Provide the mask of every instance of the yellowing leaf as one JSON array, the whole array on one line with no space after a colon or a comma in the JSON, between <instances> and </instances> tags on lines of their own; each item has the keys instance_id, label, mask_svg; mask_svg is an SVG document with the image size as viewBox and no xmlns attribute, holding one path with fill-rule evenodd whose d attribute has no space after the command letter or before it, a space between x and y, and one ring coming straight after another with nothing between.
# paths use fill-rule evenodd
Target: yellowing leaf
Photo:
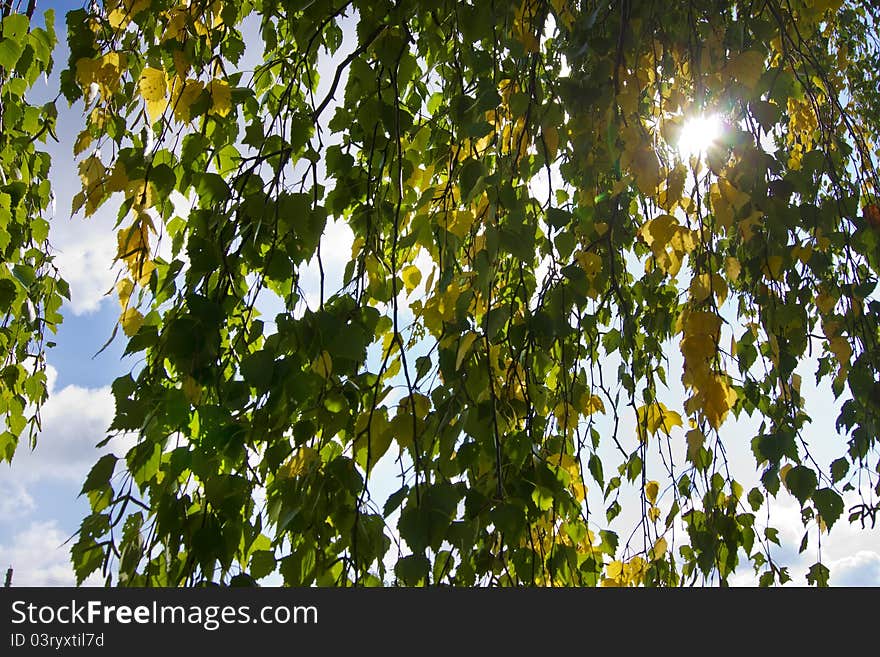
<instances>
[{"instance_id":1,"label":"yellowing leaf","mask_svg":"<svg viewBox=\"0 0 880 657\"><path fill-rule=\"evenodd\" d=\"M644 442L647 438L647 434L653 435L662 430L667 435L673 427L683 425L682 419L679 413L669 410L662 402L656 402L640 407L637 411L638 424L637 428L640 440Z\"/></svg>"},{"instance_id":2,"label":"yellowing leaf","mask_svg":"<svg viewBox=\"0 0 880 657\"><path fill-rule=\"evenodd\" d=\"M739 54L726 67L727 73L733 77L749 90L753 90L756 86L765 69L764 62L764 55L754 50L750 50Z\"/></svg>"},{"instance_id":3,"label":"yellowing leaf","mask_svg":"<svg viewBox=\"0 0 880 657\"><path fill-rule=\"evenodd\" d=\"M688 459L694 461L703 445L705 440L704 434L698 429L691 429L686 433L687 449Z\"/></svg>"},{"instance_id":4,"label":"yellowing leaf","mask_svg":"<svg viewBox=\"0 0 880 657\"><path fill-rule=\"evenodd\" d=\"M201 385L191 376L186 376L182 385L182 391L189 402L194 405L198 403L201 397L202 391Z\"/></svg>"},{"instance_id":5,"label":"yellowing leaf","mask_svg":"<svg viewBox=\"0 0 880 657\"><path fill-rule=\"evenodd\" d=\"M127 308L121 315L119 320L126 336L131 337L135 335L143 323L144 319L143 315L140 312L133 308Z\"/></svg>"},{"instance_id":6,"label":"yellowing leaf","mask_svg":"<svg viewBox=\"0 0 880 657\"><path fill-rule=\"evenodd\" d=\"M827 315L832 312L838 301L823 288L816 298L816 305L822 313Z\"/></svg>"},{"instance_id":7,"label":"yellowing leaf","mask_svg":"<svg viewBox=\"0 0 880 657\"><path fill-rule=\"evenodd\" d=\"M468 211L457 211L446 214L448 222L446 229L461 239L468 235L475 221L474 213Z\"/></svg>"},{"instance_id":8,"label":"yellowing leaf","mask_svg":"<svg viewBox=\"0 0 880 657\"><path fill-rule=\"evenodd\" d=\"M584 270L588 278L592 279L601 271L602 265L602 257L593 252L580 252L575 256L578 262Z\"/></svg>"},{"instance_id":9,"label":"yellowing leaf","mask_svg":"<svg viewBox=\"0 0 880 657\"><path fill-rule=\"evenodd\" d=\"M231 91L228 82L218 79L213 79L207 87L212 99L212 107L209 112L223 117L228 115L231 110Z\"/></svg>"},{"instance_id":10,"label":"yellowing leaf","mask_svg":"<svg viewBox=\"0 0 880 657\"><path fill-rule=\"evenodd\" d=\"M404 268L401 275L405 286L408 293L410 293L418 286L421 281L422 275L421 271L414 265L410 265Z\"/></svg>"},{"instance_id":11,"label":"yellowing leaf","mask_svg":"<svg viewBox=\"0 0 880 657\"><path fill-rule=\"evenodd\" d=\"M785 487L788 488L787 479L787 474L791 471L793 466L790 464L786 464L780 468L779 473L779 477Z\"/></svg>"},{"instance_id":12,"label":"yellowing leaf","mask_svg":"<svg viewBox=\"0 0 880 657\"><path fill-rule=\"evenodd\" d=\"M167 96L167 79L164 71L146 66L141 75L139 81L139 90L146 103L147 109L151 122L155 122L164 112L168 105Z\"/></svg>"},{"instance_id":13,"label":"yellowing leaf","mask_svg":"<svg viewBox=\"0 0 880 657\"><path fill-rule=\"evenodd\" d=\"M187 123L193 119L192 106L200 97L204 89L204 84L200 81L191 79L184 82L181 88L179 81L177 84L180 89L179 93L177 93L173 102L173 108L175 119L182 123Z\"/></svg>"},{"instance_id":14,"label":"yellowing leaf","mask_svg":"<svg viewBox=\"0 0 880 657\"><path fill-rule=\"evenodd\" d=\"M118 294L119 302L124 311L129 305L131 295L134 288L134 284L130 279L126 278L119 281L116 285L116 289Z\"/></svg>"},{"instance_id":15,"label":"yellowing leaf","mask_svg":"<svg viewBox=\"0 0 880 657\"><path fill-rule=\"evenodd\" d=\"M780 275L782 270L783 260L782 256L776 255L772 255L767 258L767 261L762 270L762 273L767 277L773 280L779 280Z\"/></svg>"},{"instance_id":16,"label":"yellowing leaf","mask_svg":"<svg viewBox=\"0 0 880 657\"><path fill-rule=\"evenodd\" d=\"M623 562L616 560L609 562L606 568L606 577L613 579L619 579L623 573Z\"/></svg>"},{"instance_id":17,"label":"yellowing leaf","mask_svg":"<svg viewBox=\"0 0 880 657\"><path fill-rule=\"evenodd\" d=\"M119 88L119 81L123 70L127 64L127 55L111 52L97 59L83 58L77 60L75 67L75 75L76 79L84 90L89 90L92 84L96 84L102 100L106 102Z\"/></svg>"},{"instance_id":18,"label":"yellowing leaf","mask_svg":"<svg viewBox=\"0 0 880 657\"><path fill-rule=\"evenodd\" d=\"M468 355L471 347L478 337L477 333L469 332L461 337L458 348L455 366L456 370L460 369L463 361Z\"/></svg>"},{"instance_id":19,"label":"yellowing leaf","mask_svg":"<svg viewBox=\"0 0 880 657\"><path fill-rule=\"evenodd\" d=\"M642 193L646 195L652 195L656 192L664 177L661 168L659 159L654 151L648 147L642 147L633 152L630 164L630 168L632 172L637 186Z\"/></svg>"},{"instance_id":20,"label":"yellowing leaf","mask_svg":"<svg viewBox=\"0 0 880 657\"><path fill-rule=\"evenodd\" d=\"M727 257L725 261L725 272L728 280L735 281L739 278L741 271L741 266L739 261L733 257Z\"/></svg>"},{"instance_id":21,"label":"yellowing leaf","mask_svg":"<svg viewBox=\"0 0 880 657\"><path fill-rule=\"evenodd\" d=\"M181 6L170 10L167 14L168 22L164 33L161 39L163 41L174 39L182 43L186 39L187 29L187 24L189 17L186 7Z\"/></svg>"},{"instance_id":22,"label":"yellowing leaf","mask_svg":"<svg viewBox=\"0 0 880 657\"><path fill-rule=\"evenodd\" d=\"M582 395L581 400L582 413L586 416L591 415L598 411L605 412L604 401L596 395L590 395L586 393Z\"/></svg>"},{"instance_id":23,"label":"yellowing leaf","mask_svg":"<svg viewBox=\"0 0 880 657\"><path fill-rule=\"evenodd\" d=\"M324 379L328 379L332 372L332 359L329 353L325 350L315 359L311 366L311 370L320 376Z\"/></svg>"},{"instance_id":24,"label":"yellowing leaf","mask_svg":"<svg viewBox=\"0 0 880 657\"><path fill-rule=\"evenodd\" d=\"M853 351L851 345L844 336L836 336L829 340L828 348L835 356L841 365L848 365Z\"/></svg>"},{"instance_id":25,"label":"yellowing leaf","mask_svg":"<svg viewBox=\"0 0 880 657\"><path fill-rule=\"evenodd\" d=\"M690 286L690 294L694 301L699 303L705 300L709 295L711 291L710 277L709 274L700 274L692 279Z\"/></svg>"},{"instance_id":26,"label":"yellowing leaf","mask_svg":"<svg viewBox=\"0 0 880 657\"><path fill-rule=\"evenodd\" d=\"M84 205L86 217L92 215L102 203L105 197L105 190L103 184L106 171L104 166L100 159L93 155L81 162L78 168L80 178L82 182L82 194L74 198L73 211L75 212Z\"/></svg>"},{"instance_id":27,"label":"yellowing leaf","mask_svg":"<svg viewBox=\"0 0 880 657\"><path fill-rule=\"evenodd\" d=\"M280 479L292 478L308 472L313 469L316 464L320 462L320 456L317 451L307 446L303 446L298 449L290 458L287 462L280 467L275 476Z\"/></svg>"},{"instance_id":28,"label":"yellowing leaf","mask_svg":"<svg viewBox=\"0 0 880 657\"><path fill-rule=\"evenodd\" d=\"M652 561L656 561L662 559L665 554L667 550L667 540L663 537L659 537L655 543L651 551L650 556Z\"/></svg>"},{"instance_id":29,"label":"yellowing leaf","mask_svg":"<svg viewBox=\"0 0 880 657\"><path fill-rule=\"evenodd\" d=\"M646 498L652 505L656 503L657 498L659 491L659 483L653 480L646 483L645 488Z\"/></svg>"},{"instance_id":30,"label":"yellowing leaf","mask_svg":"<svg viewBox=\"0 0 880 657\"><path fill-rule=\"evenodd\" d=\"M542 130L542 137L547 150L548 159L551 161L555 160L558 149L559 141L559 136L557 128L553 126L545 126Z\"/></svg>"},{"instance_id":31,"label":"yellowing leaf","mask_svg":"<svg viewBox=\"0 0 880 657\"><path fill-rule=\"evenodd\" d=\"M88 129L85 129L78 135L74 145L74 155L77 156L87 149L91 143L93 139Z\"/></svg>"}]
</instances>

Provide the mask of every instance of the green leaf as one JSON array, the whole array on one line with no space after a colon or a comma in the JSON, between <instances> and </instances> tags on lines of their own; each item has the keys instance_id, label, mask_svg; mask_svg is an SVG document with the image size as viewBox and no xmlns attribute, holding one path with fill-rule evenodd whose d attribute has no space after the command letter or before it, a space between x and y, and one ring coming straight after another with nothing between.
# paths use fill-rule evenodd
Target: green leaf
<instances>
[{"instance_id":1,"label":"green leaf","mask_svg":"<svg viewBox=\"0 0 880 657\"><path fill-rule=\"evenodd\" d=\"M785 483L787 488L803 506L817 488L818 482L816 473L811 469L805 466L798 466L789 470L785 478Z\"/></svg>"},{"instance_id":2,"label":"green leaf","mask_svg":"<svg viewBox=\"0 0 880 657\"><path fill-rule=\"evenodd\" d=\"M822 519L830 530L836 521L842 514L844 510L844 502L840 495L830 488L822 488L815 491L812 496L813 501L818 512Z\"/></svg>"},{"instance_id":3,"label":"green leaf","mask_svg":"<svg viewBox=\"0 0 880 657\"><path fill-rule=\"evenodd\" d=\"M91 491L100 490L108 485L116 465L118 458L112 454L107 454L99 459L91 469L87 476L82 488L80 494L85 494Z\"/></svg>"},{"instance_id":4,"label":"green leaf","mask_svg":"<svg viewBox=\"0 0 880 657\"><path fill-rule=\"evenodd\" d=\"M764 496L758 488L752 488L749 493L747 498L750 505L753 511L758 511L762 505L764 501Z\"/></svg>"},{"instance_id":5,"label":"green leaf","mask_svg":"<svg viewBox=\"0 0 880 657\"><path fill-rule=\"evenodd\" d=\"M276 564L274 553L269 550L259 550L252 553L250 564L250 574L256 581L269 575L275 570Z\"/></svg>"},{"instance_id":6,"label":"green leaf","mask_svg":"<svg viewBox=\"0 0 880 657\"><path fill-rule=\"evenodd\" d=\"M267 350L260 350L245 357L242 362L241 367L242 376L247 383L262 392L268 389L271 383L273 374L275 358L273 354Z\"/></svg>"},{"instance_id":7,"label":"green leaf","mask_svg":"<svg viewBox=\"0 0 880 657\"><path fill-rule=\"evenodd\" d=\"M819 562L810 567L807 576L807 580L809 584L819 587L827 587L830 579L830 570L823 564Z\"/></svg>"},{"instance_id":8,"label":"green leaf","mask_svg":"<svg viewBox=\"0 0 880 657\"><path fill-rule=\"evenodd\" d=\"M473 159L468 159L461 168L459 175L459 182L462 200L465 204L472 199L476 194L478 189L478 185L486 172L485 166L482 161Z\"/></svg>"},{"instance_id":9,"label":"green leaf","mask_svg":"<svg viewBox=\"0 0 880 657\"><path fill-rule=\"evenodd\" d=\"M3 18L2 30L3 36L19 40L27 34L30 24L29 18L25 14L17 13L13 13Z\"/></svg>"},{"instance_id":10,"label":"green leaf","mask_svg":"<svg viewBox=\"0 0 880 657\"><path fill-rule=\"evenodd\" d=\"M403 585L410 586L417 586L426 583L430 567L430 563L424 555L420 554L412 554L402 558L395 564L395 573Z\"/></svg>"},{"instance_id":11,"label":"green leaf","mask_svg":"<svg viewBox=\"0 0 880 657\"><path fill-rule=\"evenodd\" d=\"M13 69L18 61L23 48L22 44L17 40L10 38L2 38L0 41L0 67L7 69Z\"/></svg>"},{"instance_id":12,"label":"green leaf","mask_svg":"<svg viewBox=\"0 0 880 657\"><path fill-rule=\"evenodd\" d=\"M848 460L844 458L839 458L831 463L830 469L833 483L837 483L845 478L850 468L850 464Z\"/></svg>"}]
</instances>

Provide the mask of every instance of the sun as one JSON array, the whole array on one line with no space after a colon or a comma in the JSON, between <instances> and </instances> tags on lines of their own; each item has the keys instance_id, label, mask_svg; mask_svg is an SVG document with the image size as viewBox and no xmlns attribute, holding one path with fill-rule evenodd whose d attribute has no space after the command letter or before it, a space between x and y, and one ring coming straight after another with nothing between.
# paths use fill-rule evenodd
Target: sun
<instances>
[{"instance_id":1,"label":"sun","mask_svg":"<svg viewBox=\"0 0 880 657\"><path fill-rule=\"evenodd\" d=\"M722 121L718 115L695 116L685 123L681 130L678 145L678 151L681 157L687 160L694 156L703 158L708 148L722 135Z\"/></svg>"}]
</instances>

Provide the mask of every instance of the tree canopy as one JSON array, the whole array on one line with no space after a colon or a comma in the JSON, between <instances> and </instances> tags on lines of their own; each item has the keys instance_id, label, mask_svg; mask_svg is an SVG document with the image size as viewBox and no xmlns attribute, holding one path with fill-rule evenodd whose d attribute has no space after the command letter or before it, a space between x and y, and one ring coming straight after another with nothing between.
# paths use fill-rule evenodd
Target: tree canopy
<instances>
[{"instance_id":1,"label":"tree canopy","mask_svg":"<svg viewBox=\"0 0 880 657\"><path fill-rule=\"evenodd\" d=\"M273 574L288 585L673 585L727 581L735 571L752 568L766 586L793 576L773 555L779 532L762 519L775 497L791 494L800 504L807 550L838 522L873 523L880 508L880 328L880 209L877 204L878 10L867 0L722 1L460 0L107 0L66 14L69 57L59 79L65 100L83 107L82 129L73 145L82 186L71 211L91 215L109 199L118 204L119 325L133 368L112 384L117 409L109 432L138 436L125 458L102 456L82 486L91 504L71 551L79 580L100 569L114 585L251 584ZM43 211L50 202L49 157L36 146L53 132L56 105L29 106L25 92L52 64L53 18L34 28L33 9L5 4L0 42L3 130L0 140L0 304L4 360L0 388L7 430L0 438L1 457L11 461L20 435L36 438L46 394L44 332L56 324L67 287L54 268ZM838 398L837 436L815 435L797 367L810 362L815 383ZM689 150L680 145L693 120L718 122L716 140ZM322 264L345 248L341 285L330 285ZM827 584L830 572L818 556L807 580ZM754 460L745 470L727 455L744 444ZM351 249L332 238L335 226L351 231ZM303 282L311 262L321 273L314 290ZM835 453L829 463L814 454L818 443ZM754 419L748 436L736 419Z\"/></svg>"}]
</instances>

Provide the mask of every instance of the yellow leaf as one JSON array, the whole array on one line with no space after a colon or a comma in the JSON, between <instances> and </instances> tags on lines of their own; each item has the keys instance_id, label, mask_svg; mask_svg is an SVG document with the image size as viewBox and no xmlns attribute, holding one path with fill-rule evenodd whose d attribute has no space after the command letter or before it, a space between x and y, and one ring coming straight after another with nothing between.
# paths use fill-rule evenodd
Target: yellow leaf
<instances>
[{"instance_id":1,"label":"yellow leaf","mask_svg":"<svg viewBox=\"0 0 880 657\"><path fill-rule=\"evenodd\" d=\"M667 409L663 403L659 402L641 406L637 411L638 424L637 428L640 440L644 442L647 438L646 432L652 436L662 430L667 435L673 427L683 425L682 419L679 413Z\"/></svg>"},{"instance_id":2,"label":"yellow leaf","mask_svg":"<svg viewBox=\"0 0 880 657\"><path fill-rule=\"evenodd\" d=\"M410 293L418 286L421 281L422 275L420 270L414 265L409 265L402 270L402 278L408 293Z\"/></svg>"},{"instance_id":3,"label":"yellow leaf","mask_svg":"<svg viewBox=\"0 0 880 657\"><path fill-rule=\"evenodd\" d=\"M282 479L295 477L308 472L313 469L314 465L320 462L320 456L317 451L307 446L303 446L298 449L290 458L287 462L280 467L276 473L276 478Z\"/></svg>"},{"instance_id":4,"label":"yellow leaf","mask_svg":"<svg viewBox=\"0 0 880 657\"><path fill-rule=\"evenodd\" d=\"M656 561L662 559L665 554L667 550L667 540L663 537L659 537L652 548L650 556L652 561Z\"/></svg>"},{"instance_id":5,"label":"yellow leaf","mask_svg":"<svg viewBox=\"0 0 880 657\"><path fill-rule=\"evenodd\" d=\"M122 9L113 9L107 13L107 19L112 28L118 29L128 23L128 17L126 12Z\"/></svg>"},{"instance_id":6,"label":"yellow leaf","mask_svg":"<svg viewBox=\"0 0 880 657\"><path fill-rule=\"evenodd\" d=\"M116 284L116 288L118 295L120 305L124 311L129 305L131 295L134 288L134 284L130 279L126 278L121 280Z\"/></svg>"},{"instance_id":7,"label":"yellow leaf","mask_svg":"<svg viewBox=\"0 0 880 657\"><path fill-rule=\"evenodd\" d=\"M83 187L79 203L75 198L74 211L78 210L78 206L84 205L86 217L92 215L104 200L105 192L103 184L106 170L100 159L93 155L81 162L78 168Z\"/></svg>"},{"instance_id":8,"label":"yellow leaf","mask_svg":"<svg viewBox=\"0 0 880 657\"><path fill-rule=\"evenodd\" d=\"M127 308L121 315L119 320L126 336L131 337L135 335L143 323L144 319L143 315L140 312L133 308Z\"/></svg>"},{"instance_id":9,"label":"yellow leaf","mask_svg":"<svg viewBox=\"0 0 880 657\"><path fill-rule=\"evenodd\" d=\"M173 51L172 57L174 64L174 69L176 74L181 80L185 79L188 72L191 66L191 60L185 51L177 49Z\"/></svg>"},{"instance_id":10,"label":"yellow leaf","mask_svg":"<svg viewBox=\"0 0 880 657\"><path fill-rule=\"evenodd\" d=\"M469 332L461 337L458 348L455 366L456 370L460 369L462 363L469 353L471 347L478 336L475 332Z\"/></svg>"},{"instance_id":11,"label":"yellow leaf","mask_svg":"<svg viewBox=\"0 0 880 657\"><path fill-rule=\"evenodd\" d=\"M741 271L741 264L735 257L728 257L725 261L725 270L728 280L735 281L739 278Z\"/></svg>"},{"instance_id":12,"label":"yellow leaf","mask_svg":"<svg viewBox=\"0 0 880 657\"><path fill-rule=\"evenodd\" d=\"M710 277L709 274L700 274L692 279L690 286L690 294L694 301L699 303L705 300L709 295L711 291Z\"/></svg>"},{"instance_id":13,"label":"yellow leaf","mask_svg":"<svg viewBox=\"0 0 880 657\"><path fill-rule=\"evenodd\" d=\"M581 400L582 413L586 416L591 415L598 411L605 412L604 401L596 395L590 395L586 393L582 395Z\"/></svg>"},{"instance_id":14,"label":"yellow leaf","mask_svg":"<svg viewBox=\"0 0 880 657\"><path fill-rule=\"evenodd\" d=\"M555 160L558 149L559 141L559 137L558 130L553 126L545 126L542 130L542 135L547 151L548 159L551 161Z\"/></svg>"},{"instance_id":15,"label":"yellow leaf","mask_svg":"<svg viewBox=\"0 0 880 657\"><path fill-rule=\"evenodd\" d=\"M728 412L734 405L738 397L736 393L728 384L725 376L716 375L709 378L700 391L702 398L702 409L711 426L716 429L722 424Z\"/></svg>"},{"instance_id":16,"label":"yellow leaf","mask_svg":"<svg viewBox=\"0 0 880 657\"><path fill-rule=\"evenodd\" d=\"M778 280L782 269L783 261L782 256L776 255L772 255L767 258L766 263L761 272L767 277L773 280Z\"/></svg>"},{"instance_id":17,"label":"yellow leaf","mask_svg":"<svg viewBox=\"0 0 880 657\"><path fill-rule=\"evenodd\" d=\"M712 288L717 300L719 306L725 302L728 292L728 286L725 280L717 273L712 273Z\"/></svg>"},{"instance_id":18,"label":"yellow leaf","mask_svg":"<svg viewBox=\"0 0 880 657\"><path fill-rule=\"evenodd\" d=\"M691 429L686 434L688 459L692 461L695 459L703 445L705 438L704 434L698 429Z\"/></svg>"},{"instance_id":19,"label":"yellow leaf","mask_svg":"<svg viewBox=\"0 0 880 657\"><path fill-rule=\"evenodd\" d=\"M824 289L822 289L816 298L816 305L822 313L827 315L832 312L838 301Z\"/></svg>"},{"instance_id":20,"label":"yellow leaf","mask_svg":"<svg viewBox=\"0 0 880 657\"><path fill-rule=\"evenodd\" d=\"M146 66L141 75L139 81L139 92L146 102L147 110L151 122L155 122L164 112L168 105L167 98L167 79L164 71Z\"/></svg>"},{"instance_id":21,"label":"yellow leaf","mask_svg":"<svg viewBox=\"0 0 880 657\"><path fill-rule=\"evenodd\" d=\"M182 123L188 123L193 117L191 109L192 105L199 99L204 89L204 85L201 81L190 79L185 82L176 96L173 104L173 108L175 119Z\"/></svg>"},{"instance_id":22,"label":"yellow leaf","mask_svg":"<svg viewBox=\"0 0 880 657\"><path fill-rule=\"evenodd\" d=\"M835 356L841 365L848 365L853 351L851 346L844 336L836 336L829 340L828 348Z\"/></svg>"},{"instance_id":23,"label":"yellow leaf","mask_svg":"<svg viewBox=\"0 0 880 657\"><path fill-rule=\"evenodd\" d=\"M451 217L451 221L448 221L446 229L462 240L470 231L475 221L474 213L467 211L455 211L457 212L447 214L447 221Z\"/></svg>"},{"instance_id":24,"label":"yellow leaf","mask_svg":"<svg viewBox=\"0 0 880 657\"><path fill-rule=\"evenodd\" d=\"M170 10L166 15L168 20L165 31L161 39L163 42L170 39L174 39L182 43L186 40L187 31L188 13L186 7L181 6Z\"/></svg>"},{"instance_id":25,"label":"yellow leaf","mask_svg":"<svg viewBox=\"0 0 880 657\"><path fill-rule=\"evenodd\" d=\"M218 79L213 79L208 85L208 90L212 99L212 106L210 113L221 116L227 116L231 110L231 91L228 82Z\"/></svg>"},{"instance_id":26,"label":"yellow leaf","mask_svg":"<svg viewBox=\"0 0 880 657\"><path fill-rule=\"evenodd\" d=\"M649 196L654 194L664 178L659 161L655 152L646 145L637 149L632 155L630 163L630 168L633 173L636 184L641 193Z\"/></svg>"},{"instance_id":27,"label":"yellow leaf","mask_svg":"<svg viewBox=\"0 0 880 657\"><path fill-rule=\"evenodd\" d=\"M191 376L186 376L183 382L182 387L183 392L188 401L194 405L198 403L201 397L202 389L201 385Z\"/></svg>"},{"instance_id":28,"label":"yellow leaf","mask_svg":"<svg viewBox=\"0 0 880 657\"><path fill-rule=\"evenodd\" d=\"M606 568L606 577L616 580L622 575L623 571L623 562L616 560L609 562Z\"/></svg>"},{"instance_id":29,"label":"yellow leaf","mask_svg":"<svg viewBox=\"0 0 880 657\"><path fill-rule=\"evenodd\" d=\"M88 129L85 129L78 135L74 145L74 155L77 156L87 149L91 143L93 139Z\"/></svg>"},{"instance_id":30,"label":"yellow leaf","mask_svg":"<svg viewBox=\"0 0 880 657\"><path fill-rule=\"evenodd\" d=\"M75 63L76 79L84 90L88 90L93 83L97 86L102 100L106 102L119 87L119 82L122 71L127 63L127 55L111 52L97 59L87 58L81 58Z\"/></svg>"},{"instance_id":31,"label":"yellow leaf","mask_svg":"<svg viewBox=\"0 0 880 657\"><path fill-rule=\"evenodd\" d=\"M756 86L765 69L764 62L764 55L754 50L751 50L738 54L726 67L728 73L749 90L753 90Z\"/></svg>"},{"instance_id":32,"label":"yellow leaf","mask_svg":"<svg viewBox=\"0 0 880 657\"><path fill-rule=\"evenodd\" d=\"M657 498L659 491L659 483L653 480L646 483L645 490L647 499L652 505L656 503Z\"/></svg>"},{"instance_id":33,"label":"yellow leaf","mask_svg":"<svg viewBox=\"0 0 880 657\"><path fill-rule=\"evenodd\" d=\"M578 262L584 270L588 278L592 279L601 271L602 265L602 257L593 252L580 252L575 256Z\"/></svg>"},{"instance_id":34,"label":"yellow leaf","mask_svg":"<svg viewBox=\"0 0 880 657\"><path fill-rule=\"evenodd\" d=\"M573 493L575 498L579 503L584 501L586 497L588 490L579 477L574 477L570 485L570 488Z\"/></svg>"},{"instance_id":35,"label":"yellow leaf","mask_svg":"<svg viewBox=\"0 0 880 657\"><path fill-rule=\"evenodd\" d=\"M567 432L576 427L578 423L579 416L574 406L564 399L558 403L554 409L554 413L561 429Z\"/></svg>"},{"instance_id":36,"label":"yellow leaf","mask_svg":"<svg viewBox=\"0 0 880 657\"><path fill-rule=\"evenodd\" d=\"M311 366L311 370L320 376L324 379L328 379L332 372L332 359L329 353L325 349L315 360Z\"/></svg>"},{"instance_id":37,"label":"yellow leaf","mask_svg":"<svg viewBox=\"0 0 880 657\"><path fill-rule=\"evenodd\" d=\"M785 487L788 488L787 481L787 475L792 468L792 464L785 464L779 471L779 477Z\"/></svg>"}]
</instances>

